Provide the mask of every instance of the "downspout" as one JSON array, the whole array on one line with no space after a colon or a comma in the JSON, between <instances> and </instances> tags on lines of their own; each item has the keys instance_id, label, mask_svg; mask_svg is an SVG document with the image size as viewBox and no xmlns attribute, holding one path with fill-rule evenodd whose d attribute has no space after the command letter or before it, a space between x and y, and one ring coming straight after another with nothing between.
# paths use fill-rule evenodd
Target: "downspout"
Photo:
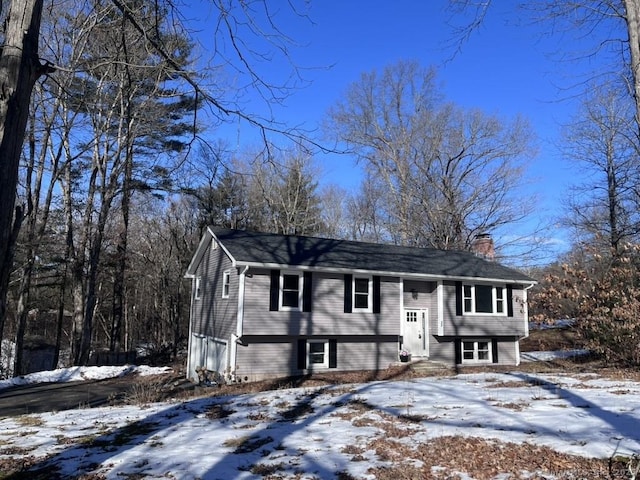
<instances>
[{"instance_id":1,"label":"downspout","mask_svg":"<svg viewBox=\"0 0 640 480\"><path fill-rule=\"evenodd\" d=\"M527 338L529 335L528 307L528 295L527 291L532 288L535 284L531 284L523 289L523 307L524 311L523 315L524 319L525 336L522 338ZM516 355L517 361L516 366L520 365L521 361L520 342L516 341L515 343L516 347Z\"/></svg>"},{"instance_id":2,"label":"downspout","mask_svg":"<svg viewBox=\"0 0 640 480\"><path fill-rule=\"evenodd\" d=\"M525 333L525 338L529 336L529 331L528 308L528 293L527 291L532 288L535 284L530 284L530 285L524 288L523 291L523 305L524 311Z\"/></svg>"},{"instance_id":3,"label":"downspout","mask_svg":"<svg viewBox=\"0 0 640 480\"><path fill-rule=\"evenodd\" d=\"M228 374L228 380L235 383L236 377L237 355L237 346L243 335L244 302L245 282L246 274L250 266L246 265L239 274L238 298L236 327L236 333L231 335L231 344Z\"/></svg>"},{"instance_id":4,"label":"downspout","mask_svg":"<svg viewBox=\"0 0 640 480\"><path fill-rule=\"evenodd\" d=\"M186 376L189 381L195 379L195 369L193 368L191 355L192 351L193 331L194 300L195 277L191 277L191 284L190 304L189 315L188 348L187 356L188 362Z\"/></svg>"}]
</instances>

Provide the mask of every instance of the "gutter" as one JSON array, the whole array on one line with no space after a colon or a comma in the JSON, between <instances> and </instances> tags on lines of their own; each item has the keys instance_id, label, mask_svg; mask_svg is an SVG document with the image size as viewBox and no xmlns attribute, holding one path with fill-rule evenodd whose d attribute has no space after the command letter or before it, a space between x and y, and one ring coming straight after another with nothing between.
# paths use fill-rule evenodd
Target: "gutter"
<instances>
[{"instance_id":1,"label":"gutter","mask_svg":"<svg viewBox=\"0 0 640 480\"><path fill-rule=\"evenodd\" d=\"M494 283L507 283L521 285L529 285L530 288L539 282L528 278L511 279L487 277L462 276L444 275L421 273L416 273L396 271L372 270L353 268L330 267L282 264L238 261L233 264L239 268L240 266L264 269L293 269L303 271L310 271L330 273L340 273L370 275L375 275L387 277L400 277L408 279L417 279L433 281L443 280L454 281L480 281Z\"/></svg>"},{"instance_id":2,"label":"gutter","mask_svg":"<svg viewBox=\"0 0 640 480\"><path fill-rule=\"evenodd\" d=\"M245 265L239 274L238 298L236 327L236 333L231 333L231 345L228 372L228 380L235 381L236 368L237 364L237 345L242 342L243 330L245 283L246 274L249 269L249 265Z\"/></svg>"}]
</instances>

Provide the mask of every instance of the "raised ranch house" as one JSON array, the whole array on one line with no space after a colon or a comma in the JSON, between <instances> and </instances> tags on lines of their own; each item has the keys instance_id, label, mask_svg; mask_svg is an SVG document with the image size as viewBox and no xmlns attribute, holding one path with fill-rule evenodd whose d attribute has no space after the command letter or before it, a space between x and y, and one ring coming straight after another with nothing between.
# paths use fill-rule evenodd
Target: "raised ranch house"
<instances>
[{"instance_id":1,"label":"raised ranch house","mask_svg":"<svg viewBox=\"0 0 640 480\"><path fill-rule=\"evenodd\" d=\"M528 335L527 291L536 281L519 272L484 258L492 249L491 239L481 238L485 255L464 252L417 248L318 238L260 233L210 227L205 232L185 275L193 280L187 377L197 379L199 371L206 370L222 374L227 381L251 381L269 377L299 375L317 371L378 370L398 362L400 351L409 351L413 360L424 358L448 364L519 364L519 339Z\"/></svg>"}]
</instances>

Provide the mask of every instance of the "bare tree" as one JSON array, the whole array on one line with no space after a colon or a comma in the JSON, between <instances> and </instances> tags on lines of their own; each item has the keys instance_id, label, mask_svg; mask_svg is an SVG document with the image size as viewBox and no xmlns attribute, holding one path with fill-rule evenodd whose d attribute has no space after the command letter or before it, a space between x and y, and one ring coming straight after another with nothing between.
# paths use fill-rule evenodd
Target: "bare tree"
<instances>
[{"instance_id":1,"label":"bare tree","mask_svg":"<svg viewBox=\"0 0 640 480\"><path fill-rule=\"evenodd\" d=\"M390 227L390 222L386 216L384 206L384 198L385 187L384 182L368 171L361 183L360 189L352 193L346 200L346 207L347 239L380 243L389 242L390 240L386 233Z\"/></svg>"},{"instance_id":2,"label":"bare tree","mask_svg":"<svg viewBox=\"0 0 640 480\"><path fill-rule=\"evenodd\" d=\"M384 209L390 222L386 227L387 234L394 243L452 249L467 249L476 234L489 232L522 219L528 212L527 202L517 197L518 188L523 180L523 162L530 150L531 135L527 122L519 118L508 121L474 110L466 111L450 103L442 102L435 81L435 72L411 62L400 62L379 72L364 73L359 81L350 86L345 97L330 112L332 129L337 139L347 145L373 177L384 183Z\"/></svg>"},{"instance_id":3,"label":"bare tree","mask_svg":"<svg viewBox=\"0 0 640 480\"><path fill-rule=\"evenodd\" d=\"M578 237L590 243L599 243L599 239L605 239L605 248L617 252L624 243L634 241L640 233L640 213L637 187L639 179L638 169L640 165L638 158L639 147L633 109L627 92L595 89L583 99L582 106L574 121L567 127L565 135L565 155L582 171L588 173L588 179L584 184L575 186L568 204L569 209L565 222L573 228Z\"/></svg>"},{"instance_id":4,"label":"bare tree","mask_svg":"<svg viewBox=\"0 0 640 480\"><path fill-rule=\"evenodd\" d=\"M231 0L214 0L212 4L215 13L211 34L214 39L211 64L224 65L233 71L237 83L231 88L215 78L197 74L183 63L179 51L168 40L173 36L161 35L160 25L150 25L144 18L171 18L170 25L176 32L186 34L184 17L172 2L126 2L112 0L107 3L73 3L74 11L96 7L107 12L114 18L114 7L120 19L137 32L141 40L135 44L125 43L128 48L143 47L160 62L164 62L171 70L174 82L187 85L197 101L208 104L212 118L217 117L220 122L235 120L256 127L265 142L265 148L269 150L268 138L272 135L283 135L290 140L302 141L307 135L276 121L274 115L252 110L243 100L243 94L250 90L257 91L264 101L263 106L269 107L272 102L282 102L290 92L304 82L292 61L292 74L282 82L268 80L273 52L290 60L289 50L295 43L278 27L280 10L273 10L265 0L242 2ZM10 1L4 25L3 46L0 62L0 80L4 94L0 103L0 219L0 335L4 324L9 276L12 270L14 245L23 216L23 208L19 204L14 212L19 159L22 148L29 102L32 88L38 77L53 71L50 65L41 63L38 57L38 43L43 2L39 0L27 0L22 2ZM294 1L289 3L288 12L301 19L307 18L301 7ZM83 169L70 170L70 165L65 172L67 178L66 189L70 190L75 179L73 174ZM99 204L108 205L114 198L97 199ZM56 5L57 12L68 13L65 7ZM67 191L66 204L70 205L71 194ZM80 268L75 268L76 276L84 275ZM107 220L108 215L95 220L102 223ZM97 251L88 256L95 262ZM92 308L90 301L84 313L90 312ZM87 205L96 199L88 196ZM95 104L94 112L101 107ZM88 329L83 335L91 335ZM125 205L121 212L128 211ZM212 73L201 70L203 74Z\"/></svg>"},{"instance_id":5,"label":"bare tree","mask_svg":"<svg viewBox=\"0 0 640 480\"><path fill-rule=\"evenodd\" d=\"M579 39L582 46L579 52L573 47L574 43L565 41L561 47L562 60L581 60L592 62L593 57L597 57L600 61L599 65L608 64L608 66L592 73L592 77L585 82L580 82L586 93L596 79L602 84L609 83L618 84L621 78L625 79L629 93L634 101L636 122L640 125L640 0L553 0L544 2L527 1L521 4L524 19L534 22L545 22L549 24L549 33L568 33ZM492 7L492 0L449 0L448 6L453 33L451 43L457 52L462 46L482 24L487 13Z\"/></svg>"},{"instance_id":6,"label":"bare tree","mask_svg":"<svg viewBox=\"0 0 640 480\"><path fill-rule=\"evenodd\" d=\"M6 310L6 300L16 240L23 218L23 208L19 206L14 211L18 176L18 167L24 139L32 90L38 78L53 71L50 65L41 63L38 52L38 44L43 4L42 0L9 1L8 11L4 22L3 43L0 52L0 85L3 93L0 97L0 339L3 333Z\"/></svg>"}]
</instances>

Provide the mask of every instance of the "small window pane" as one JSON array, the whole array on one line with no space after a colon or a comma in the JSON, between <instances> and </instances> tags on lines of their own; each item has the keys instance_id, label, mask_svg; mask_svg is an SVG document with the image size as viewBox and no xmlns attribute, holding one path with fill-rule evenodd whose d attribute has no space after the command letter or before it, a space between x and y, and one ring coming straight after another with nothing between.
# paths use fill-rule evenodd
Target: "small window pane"
<instances>
[{"instance_id":1,"label":"small window pane","mask_svg":"<svg viewBox=\"0 0 640 480\"><path fill-rule=\"evenodd\" d=\"M195 285L194 289L195 291L194 295L195 299L200 299L201 297L202 292L201 283L201 279L200 277L196 277L195 281Z\"/></svg>"},{"instance_id":2,"label":"small window pane","mask_svg":"<svg viewBox=\"0 0 640 480\"><path fill-rule=\"evenodd\" d=\"M282 280L282 306L285 307L299 308L299 295L300 291L299 280L300 277L298 275L290 274L284 274Z\"/></svg>"},{"instance_id":3,"label":"small window pane","mask_svg":"<svg viewBox=\"0 0 640 480\"><path fill-rule=\"evenodd\" d=\"M483 285L476 285L475 288L476 313L493 313L493 301L492 297L493 289L491 286Z\"/></svg>"},{"instance_id":4,"label":"small window pane","mask_svg":"<svg viewBox=\"0 0 640 480\"><path fill-rule=\"evenodd\" d=\"M487 342L478 342L478 360L489 360L489 343Z\"/></svg>"},{"instance_id":5,"label":"small window pane","mask_svg":"<svg viewBox=\"0 0 640 480\"><path fill-rule=\"evenodd\" d=\"M368 295L364 294L356 294L355 297L355 308L361 308L365 309L368 308Z\"/></svg>"},{"instance_id":6,"label":"small window pane","mask_svg":"<svg viewBox=\"0 0 640 480\"><path fill-rule=\"evenodd\" d=\"M297 291L299 287L299 277L296 275L289 275L285 274L284 276L283 274L283 288L286 290L295 290Z\"/></svg>"},{"instance_id":7,"label":"small window pane","mask_svg":"<svg viewBox=\"0 0 640 480\"><path fill-rule=\"evenodd\" d=\"M282 302L283 306L290 307L298 307L298 304L299 296L297 291L283 291L283 297Z\"/></svg>"},{"instance_id":8,"label":"small window pane","mask_svg":"<svg viewBox=\"0 0 640 480\"><path fill-rule=\"evenodd\" d=\"M318 342L311 342L307 345L309 345L309 358L311 364L325 364L325 344Z\"/></svg>"},{"instance_id":9,"label":"small window pane","mask_svg":"<svg viewBox=\"0 0 640 480\"><path fill-rule=\"evenodd\" d=\"M365 278L356 278L355 281L355 292L358 293L363 293L368 294L369 280Z\"/></svg>"},{"instance_id":10,"label":"small window pane","mask_svg":"<svg viewBox=\"0 0 640 480\"><path fill-rule=\"evenodd\" d=\"M496 313L504 313L504 292L502 288L496 288Z\"/></svg>"},{"instance_id":11,"label":"small window pane","mask_svg":"<svg viewBox=\"0 0 640 480\"><path fill-rule=\"evenodd\" d=\"M470 299L465 299L464 304L464 311L467 312L472 312L472 300Z\"/></svg>"},{"instance_id":12,"label":"small window pane","mask_svg":"<svg viewBox=\"0 0 640 480\"><path fill-rule=\"evenodd\" d=\"M369 308L369 278L355 278L354 283L354 308L365 309Z\"/></svg>"}]
</instances>

